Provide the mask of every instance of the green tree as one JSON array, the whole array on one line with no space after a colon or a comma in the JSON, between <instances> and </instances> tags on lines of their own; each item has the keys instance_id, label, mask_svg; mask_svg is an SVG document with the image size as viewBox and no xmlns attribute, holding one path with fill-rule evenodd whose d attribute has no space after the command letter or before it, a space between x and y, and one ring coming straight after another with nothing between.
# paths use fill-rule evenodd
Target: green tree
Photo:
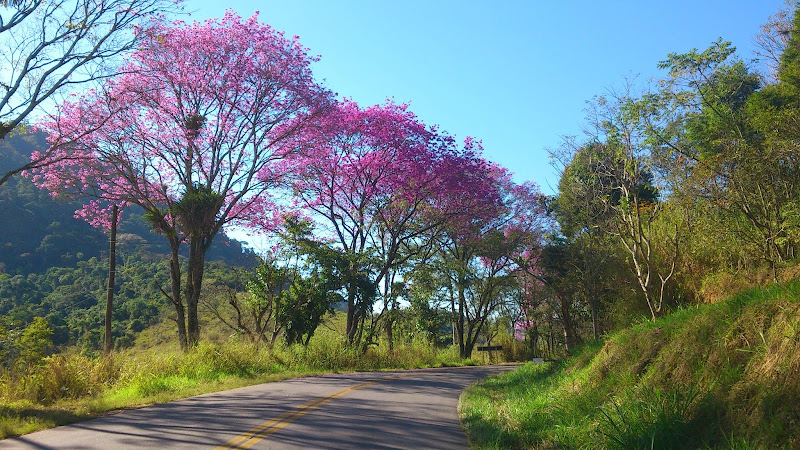
<instances>
[{"instance_id":1,"label":"green tree","mask_svg":"<svg viewBox=\"0 0 800 450\"><path fill-rule=\"evenodd\" d=\"M53 331L50 325L46 319L42 317L36 317L21 333L15 344L18 349L19 357L19 361L28 366L36 364L45 356L48 349L52 344L51 338Z\"/></svg>"},{"instance_id":2,"label":"green tree","mask_svg":"<svg viewBox=\"0 0 800 450\"><path fill-rule=\"evenodd\" d=\"M627 86L625 92L609 98L601 97L596 98L591 108L590 124L594 131L589 137L590 144L577 153L574 160L577 167L568 167L571 171L584 172L594 186L599 186L600 209L611 217L606 223L606 229L626 250L640 289L653 318L662 312L665 300L665 288L674 274L678 253L679 231L677 227L668 242L658 242L652 227L662 207L658 190L654 185L652 141L647 133L646 111L640 101L631 94L631 87ZM659 251L667 256L665 266L659 262ZM590 157L580 153L590 153Z\"/></svg>"},{"instance_id":3,"label":"green tree","mask_svg":"<svg viewBox=\"0 0 800 450\"><path fill-rule=\"evenodd\" d=\"M574 278L581 275L579 271L571 270L577 266L579 255L578 246L563 239L554 238L549 241L542 253L542 269L541 278L546 288L544 295L550 304L549 312L558 318L563 332L565 350L568 354L583 340L579 332L579 326L576 313L582 306L580 291L582 287L581 281Z\"/></svg>"},{"instance_id":4,"label":"green tree","mask_svg":"<svg viewBox=\"0 0 800 450\"><path fill-rule=\"evenodd\" d=\"M527 235L510 233L507 237L503 229L488 229L481 234L480 238L467 241L451 241L441 247L438 253L439 262L435 263L442 276L437 279L446 283L441 289L449 296L455 324L455 341L459 346L460 357L466 358L470 356L484 329L491 321L491 317L499 311L501 305L511 300L516 288L515 272L518 268L515 255L531 244Z\"/></svg>"},{"instance_id":5,"label":"green tree","mask_svg":"<svg viewBox=\"0 0 800 450\"><path fill-rule=\"evenodd\" d=\"M661 150L660 167L675 180L673 191L685 198L694 198L709 205L725 218L721 222L724 232L741 238L753 248L753 253L776 270L776 266L795 257L797 246L792 240L786 218L792 214L792 202L800 191L796 137L797 129L792 125L800 116L796 82L796 45L788 45L781 59L777 84L762 87L760 77L734 56L735 48L720 40L702 52L695 50L681 54L671 54L659 66L670 71L659 92L644 98L646 121L653 145Z\"/></svg>"},{"instance_id":6,"label":"green tree","mask_svg":"<svg viewBox=\"0 0 800 450\"><path fill-rule=\"evenodd\" d=\"M333 305L347 301L343 295L344 289L351 284L348 279L351 266L346 253L325 243L314 240L312 233L313 227L310 222L291 216L286 216L284 230L280 235L284 247L283 256L287 266L292 272L292 282L286 301L281 309L279 318L286 328L285 339L287 343L300 343L307 344L326 314L332 312ZM362 295L375 295L372 285L367 277L357 277L354 281ZM367 303L372 304L371 299L365 299Z\"/></svg>"},{"instance_id":7,"label":"green tree","mask_svg":"<svg viewBox=\"0 0 800 450\"><path fill-rule=\"evenodd\" d=\"M288 344L298 343L307 344L326 314L330 312L332 305L344 300L340 292L344 286L343 275L348 267L346 257L343 253L327 245L311 239L311 224L290 216L285 219L284 230L279 234L282 250L264 259L251 276L246 284L248 292L241 293L229 286L217 287L218 295L224 297L228 312L210 300L204 304L227 326L246 336L254 343L262 342L272 347L282 334Z\"/></svg>"},{"instance_id":8,"label":"green tree","mask_svg":"<svg viewBox=\"0 0 800 450\"><path fill-rule=\"evenodd\" d=\"M599 310L602 267L609 259L609 251L606 237L608 226L613 217L610 205L618 201L619 192L613 189L614 179L605 167L609 160L606 147L596 142L581 146L576 145L573 140L568 142L560 151L551 154L555 163L563 165L558 187L558 194L552 203L553 211L561 232L570 243L580 248L580 259L570 268L578 273L583 293L591 308L593 336L595 340L600 338Z\"/></svg>"},{"instance_id":9,"label":"green tree","mask_svg":"<svg viewBox=\"0 0 800 450\"><path fill-rule=\"evenodd\" d=\"M288 293L294 280L291 272L284 267L280 267L275 261L264 261L260 266L256 268L255 273L248 285L250 295L246 297L244 303L251 318L252 328L247 326L238 307L232 302L237 311L237 324L253 340L263 341L273 346L277 338L283 331L286 325L285 316L286 303L290 301Z\"/></svg>"}]
</instances>

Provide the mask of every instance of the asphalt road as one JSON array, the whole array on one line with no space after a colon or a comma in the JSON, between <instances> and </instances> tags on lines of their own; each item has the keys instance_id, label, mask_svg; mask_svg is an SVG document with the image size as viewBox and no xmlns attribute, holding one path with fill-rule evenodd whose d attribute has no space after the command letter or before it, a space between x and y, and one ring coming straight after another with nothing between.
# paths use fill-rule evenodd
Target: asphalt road
<instances>
[{"instance_id":1,"label":"asphalt road","mask_svg":"<svg viewBox=\"0 0 800 450\"><path fill-rule=\"evenodd\" d=\"M515 369L514 365L504 365L383 372L335 374L300 378L219 392L139 409L125 411L88 421L0 441L0 449L105 449L156 448L173 449L228 448L285 449L296 448L391 448L436 449L465 448L467 443L457 417L456 407L459 395L466 386L489 375Z\"/></svg>"}]
</instances>

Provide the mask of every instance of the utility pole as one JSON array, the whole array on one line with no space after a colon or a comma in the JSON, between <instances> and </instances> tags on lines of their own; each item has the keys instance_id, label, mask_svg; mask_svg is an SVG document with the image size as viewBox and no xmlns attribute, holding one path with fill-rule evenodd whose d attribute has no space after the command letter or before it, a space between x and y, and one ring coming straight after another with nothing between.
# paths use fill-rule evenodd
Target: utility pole
<instances>
[{"instance_id":1,"label":"utility pole","mask_svg":"<svg viewBox=\"0 0 800 450\"><path fill-rule=\"evenodd\" d=\"M110 354L112 349L112 321L113 299L115 284L116 262L116 256L115 252L117 228L118 208L117 204L112 206L112 216L110 237L109 270L106 308L105 317L105 328L104 351L106 355Z\"/></svg>"}]
</instances>

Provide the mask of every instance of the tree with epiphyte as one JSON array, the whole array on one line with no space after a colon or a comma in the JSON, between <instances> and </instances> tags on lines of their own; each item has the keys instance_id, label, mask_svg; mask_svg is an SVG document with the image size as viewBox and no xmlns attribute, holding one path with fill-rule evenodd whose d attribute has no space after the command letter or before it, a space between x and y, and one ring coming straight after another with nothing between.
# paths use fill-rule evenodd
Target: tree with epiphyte
<instances>
[{"instance_id":1,"label":"tree with epiphyte","mask_svg":"<svg viewBox=\"0 0 800 450\"><path fill-rule=\"evenodd\" d=\"M37 126L50 134L48 156L53 162L45 169L33 170L33 180L42 188L86 197L89 201L75 214L98 226L108 226L107 211L111 204L136 205L144 209L155 231L164 235L170 245L170 288L161 290L175 307L180 345L186 350L200 339L197 307L202 285L205 254L221 227L233 224L269 227L278 220L276 203L270 200L285 173L296 168L297 147L292 141L327 106L331 95L314 81L309 65L314 59L295 37L289 38L258 21L257 14L246 20L228 11L222 19L189 24L178 21L170 25L157 22L138 31L141 43L119 75L96 90L63 103ZM190 252L184 268L179 257L179 248L186 242Z\"/></svg>"}]
</instances>

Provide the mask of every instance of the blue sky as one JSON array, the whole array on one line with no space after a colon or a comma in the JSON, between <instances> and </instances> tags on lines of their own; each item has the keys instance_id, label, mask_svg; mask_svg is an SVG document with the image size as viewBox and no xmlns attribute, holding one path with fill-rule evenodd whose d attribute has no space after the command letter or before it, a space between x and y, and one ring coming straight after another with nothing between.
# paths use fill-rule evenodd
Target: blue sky
<instances>
[{"instance_id":1,"label":"blue sky","mask_svg":"<svg viewBox=\"0 0 800 450\"><path fill-rule=\"evenodd\" d=\"M442 0L367 1L279 0L209 2L186 0L186 9L193 12L189 19L220 17L228 7L245 18L260 10L260 20L289 35L299 35L302 43L322 59L314 67L315 75L333 91L369 106L390 97L399 102L411 102L411 109L428 124L435 124L460 137L470 135L484 140L484 156L511 169L517 181L533 180L547 193L552 193L558 181L556 172L549 164L547 149L559 146L562 136L579 134L587 100L611 87L621 85L625 77L637 76L642 83L661 74L655 66L671 52L684 52L694 48L703 49L720 37L733 42L743 59L752 58L753 40L761 25L784 4L783 0L569 1L498 1Z\"/></svg>"}]
</instances>

